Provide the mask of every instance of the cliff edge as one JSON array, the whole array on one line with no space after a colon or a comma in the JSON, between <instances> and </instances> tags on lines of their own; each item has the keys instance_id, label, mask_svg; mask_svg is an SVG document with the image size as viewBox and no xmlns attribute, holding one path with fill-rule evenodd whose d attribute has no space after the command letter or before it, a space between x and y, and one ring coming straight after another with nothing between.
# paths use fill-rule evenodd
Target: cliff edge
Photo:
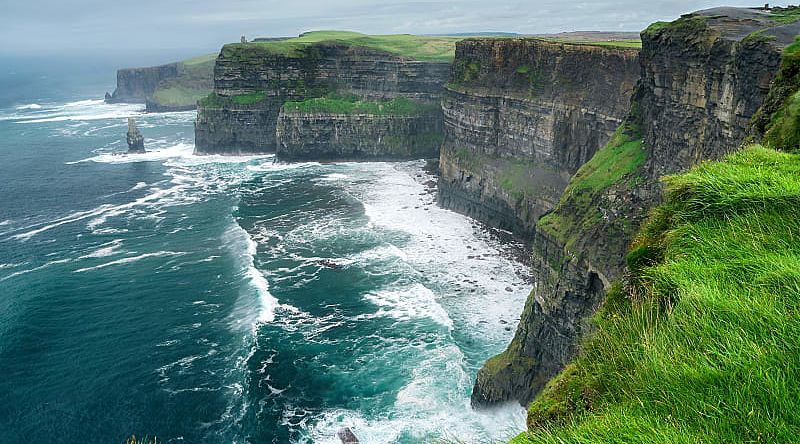
<instances>
[{"instance_id":1,"label":"cliff edge","mask_svg":"<svg viewBox=\"0 0 800 444\"><path fill-rule=\"evenodd\" d=\"M525 307L515 338L504 353L488 361L478 375L472 401L482 405L514 399L527 406L550 379L559 373L577 354L579 341L595 328L589 321L604 301L612 284L623 278L627 248L650 210L661 202L660 177L685 170L705 160L719 159L739 148L746 139L750 121L764 103L782 60L783 51L800 31L791 11L736 8L716 8L686 15L671 23L657 23L642 32L641 75L624 121L609 142L575 173L555 208L535 223L533 269L537 283Z\"/></svg>"}]
</instances>

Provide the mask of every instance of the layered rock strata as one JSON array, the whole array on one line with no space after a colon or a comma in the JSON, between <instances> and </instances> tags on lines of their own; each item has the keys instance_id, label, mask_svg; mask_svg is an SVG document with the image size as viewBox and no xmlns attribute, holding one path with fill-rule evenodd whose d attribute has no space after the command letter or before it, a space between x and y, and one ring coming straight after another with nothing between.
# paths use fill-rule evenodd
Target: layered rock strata
<instances>
[{"instance_id":1,"label":"layered rock strata","mask_svg":"<svg viewBox=\"0 0 800 444\"><path fill-rule=\"evenodd\" d=\"M323 160L391 160L437 158L442 140L442 118L440 113L424 113L417 115L387 115L302 112L283 110L280 115L277 126L277 155L283 160L302 160L306 159Z\"/></svg>"},{"instance_id":2,"label":"layered rock strata","mask_svg":"<svg viewBox=\"0 0 800 444\"><path fill-rule=\"evenodd\" d=\"M629 243L649 210L659 202L661 192L658 179L661 175L682 171L702 160L715 159L739 147L745 138L749 121L765 98L778 67L782 50L800 31L798 24L781 25L762 10L737 8L717 8L688 15L672 23L656 23L642 33L641 76L625 123L613 141L577 172L555 209L537 222L533 243L533 270L537 283L527 303L514 339L506 352L490 360L479 373L473 393L473 404L483 405L510 400L528 404L548 380L560 371L576 354L578 341L591 328L589 320L602 302L611 282L621 279L625 269L625 257Z\"/></svg>"},{"instance_id":3,"label":"layered rock strata","mask_svg":"<svg viewBox=\"0 0 800 444\"><path fill-rule=\"evenodd\" d=\"M469 39L458 43L451 77L442 101L445 135L440 157L439 201L442 206L466 214L491 225L511 231L522 237L532 237L537 219L555 206L571 175L605 143L624 117L638 74L638 50L552 42L534 39Z\"/></svg>"},{"instance_id":4,"label":"layered rock strata","mask_svg":"<svg viewBox=\"0 0 800 444\"><path fill-rule=\"evenodd\" d=\"M384 100L401 97L424 103L438 101L449 70L449 63L415 61L368 48L332 43L321 43L304 46L298 46L284 52L276 52L266 46L258 44L234 44L223 47L215 65L214 95L199 104L196 132L196 152L201 153L254 153L275 152L278 146L277 131L280 110L286 101L299 101L331 94L354 95L365 100ZM386 127L386 117L375 120L375 134L381 133L379 127ZM362 118L357 126L366 124L367 120ZM402 128L403 124L398 122L394 127Z\"/></svg>"}]
</instances>

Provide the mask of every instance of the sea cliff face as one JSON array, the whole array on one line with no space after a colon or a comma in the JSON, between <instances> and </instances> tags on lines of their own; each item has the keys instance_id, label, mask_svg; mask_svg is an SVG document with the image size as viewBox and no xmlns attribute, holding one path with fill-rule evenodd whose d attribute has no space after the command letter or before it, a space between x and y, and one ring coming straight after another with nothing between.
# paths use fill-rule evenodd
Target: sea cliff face
<instances>
[{"instance_id":1,"label":"sea cliff face","mask_svg":"<svg viewBox=\"0 0 800 444\"><path fill-rule=\"evenodd\" d=\"M716 8L685 16L673 23L656 23L642 33L641 76L625 121L611 141L574 175L555 209L537 221L533 243L533 271L537 282L524 311L514 339L506 352L490 360L479 373L473 395L473 404L482 405L511 400L527 405L550 378L556 375L577 353L577 344L590 328L589 320L603 301L611 283L622 278L628 246L650 209L659 203L661 194L659 179L662 175L682 171L704 159L715 159L739 147L746 136L749 121L763 102L779 65L782 50L800 30L797 25L782 26L766 19L763 12L749 9Z\"/></svg>"},{"instance_id":2,"label":"sea cliff face","mask_svg":"<svg viewBox=\"0 0 800 444\"><path fill-rule=\"evenodd\" d=\"M332 43L319 43L277 52L259 44L245 44L225 45L218 58L215 69L214 96L200 103L196 128L196 150L200 153L275 152L278 146L277 133L280 110L287 101L300 101L332 94L352 95L365 100L383 100L401 97L423 102L437 101L450 68L448 63L416 61L368 48ZM299 138L315 125L303 125L297 114L286 119L282 134L293 135L292 145L296 146ZM387 126L388 116L375 120L374 134L380 134L380 126ZM293 122L297 124L296 130L289 130L285 125ZM358 125L362 127L370 120L362 116ZM402 122L389 127L402 130ZM338 117L339 124L348 119ZM318 145L313 141L305 146Z\"/></svg>"},{"instance_id":3,"label":"sea cliff face","mask_svg":"<svg viewBox=\"0 0 800 444\"><path fill-rule=\"evenodd\" d=\"M283 110L280 114L277 127L277 156L285 160L302 160L306 159L325 160L331 159L344 160L389 160L433 158L437 157L442 139L442 118L440 113L425 113L417 115L389 115L326 113L291 111Z\"/></svg>"},{"instance_id":4,"label":"sea cliff face","mask_svg":"<svg viewBox=\"0 0 800 444\"><path fill-rule=\"evenodd\" d=\"M522 237L532 237L537 219L554 207L573 173L605 143L624 117L638 74L638 50L551 42L532 39L468 39L457 44L456 57L449 82L442 101L445 135L440 157L439 201L442 206L469 215L490 225L509 230Z\"/></svg>"},{"instance_id":5,"label":"sea cliff face","mask_svg":"<svg viewBox=\"0 0 800 444\"><path fill-rule=\"evenodd\" d=\"M117 72L117 85L115 91L111 95L106 97L107 103L144 103L148 98L152 96L159 84L164 80L177 77L179 73L178 63L172 63L164 65L140 68L133 68L119 69Z\"/></svg>"}]
</instances>

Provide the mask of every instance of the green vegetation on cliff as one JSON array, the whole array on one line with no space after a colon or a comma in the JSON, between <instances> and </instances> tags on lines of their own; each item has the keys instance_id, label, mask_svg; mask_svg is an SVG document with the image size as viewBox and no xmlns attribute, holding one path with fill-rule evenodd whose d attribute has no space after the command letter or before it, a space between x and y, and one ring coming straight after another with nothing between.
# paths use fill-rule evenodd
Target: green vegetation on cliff
<instances>
[{"instance_id":1,"label":"green vegetation on cliff","mask_svg":"<svg viewBox=\"0 0 800 444\"><path fill-rule=\"evenodd\" d=\"M187 107L195 105L198 101L209 94L213 88L213 70L216 54L209 54L182 61L178 65L178 77L162 81L153 93L152 100L160 106L177 107Z\"/></svg>"},{"instance_id":2,"label":"green vegetation on cliff","mask_svg":"<svg viewBox=\"0 0 800 444\"><path fill-rule=\"evenodd\" d=\"M763 135L761 142L770 147L783 150L797 150L800 145L800 38L792 44L785 48L782 54L781 65L765 102L753 118L752 125L752 132Z\"/></svg>"},{"instance_id":3,"label":"green vegetation on cliff","mask_svg":"<svg viewBox=\"0 0 800 444\"><path fill-rule=\"evenodd\" d=\"M353 97L320 97L298 102L292 101L284 103L283 110L287 112L350 114L391 115L416 115L437 113L441 111L437 103L423 103L400 97L384 101L366 101Z\"/></svg>"},{"instance_id":4,"label":"green vegetation on cliff","mask_svg":"<svg viewBox=\"0 0 800 444\"><path fill-rule=\"evenodd\" d=\"M561 198L557 207L538 222L538 228L556 238L569 248L575 240L575 237L601 220L603 215L596 203L607 189L626 180L634 187L636 179L635 173L646 159L646 154L638 127L634 124L627 123L620 126L605 146L577 171Z\"/></svg>"},{"instance_id":5,"label":"green vegetation on cliff","mask_svg":"<svg viewBox=\"0 0 800 444\"><path fill-rule=\"evenodd\" d=\"M232 104L244 106L255 105L264 101L267 97L267 93L263 91L256 91L256 92L234 96L221 96L213 92L202 98L201 98L199 102L201 106L209 108L217 108Z\"/></svg>"},{"instance_id":6,"label":"green vegetation on cliff","mask_svg":"<svg viewBox=\"0 0 800 444\"><path fill-rule=\"evenodd\" d=\"M628 257L630 276L625 287L615 285L594 320L597 330L584 341L579 357L546 387L529 408L529 431L515 438L512 443L699 442L793 442L800 431L800 315L800 217L800 156L754 145L719 162L705 162L684 174L666 177L665 203L656 209L639 234Z\"/></svg>"},{"instance_id":7,"label":"green vegetation on cliff","mask_svg":"<svg viewBox=\"0 0 800 444\"><path fill-rule=\"evenodd\" d=\"M362 47L385 52L399 56L421 61L440 62L448 62L453 60L455 52L455 43L466 37L450 36L417 36L408 34L388 35L368 35L355 32L341 31L317 31L305 33L295 38L274 41L228 44L223 49L224 54L232 55L244 49L259 49L268 53L292 57L300 57L304 55L304 49L315 43L335 43L358 47Z\"/></svg>"}]
</instances>

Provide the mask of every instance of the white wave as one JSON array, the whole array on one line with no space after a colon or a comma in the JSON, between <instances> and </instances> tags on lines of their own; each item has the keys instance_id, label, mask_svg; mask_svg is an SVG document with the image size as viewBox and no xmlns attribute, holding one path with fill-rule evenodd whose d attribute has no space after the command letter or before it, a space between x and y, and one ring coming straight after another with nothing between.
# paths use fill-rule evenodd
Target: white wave
<instances>
[{"instance_id":1,"label":"white wave","mask_svg":"<svg viewBox=\"0 0 800 444\"><path fill-rule=\"evenodd\" d=\"M34 103L25 105L17 106L16 109L18 110L41 109L42 107L41 105Z\"/></svg>"},{"instance_id":2,"label":"white wave","mask_svg":"<svg viewBox=\"0 0 800 444\"><path fill-rule=\"evenodd\" d=\"M108 104L101 100L82 100L59 105L51 105L41 106L37 104L33 104L17 108L18 113L2 117L2 120L10 120L22 124L28 124L71 121L81 122L114 119L122 119L133 116L141 116L144 112L144 105L138 104ZM38 108L31 105L38 105Z\"/></svg>"},{"instance_id":3,"label":"white wave","mask_svg":"<svg viewBox=\"0 0 800 444\"><path fill-rule=\"evenodd\" d=\"M163 251L158 251L160 252L147 253L136 256L128 257L112 261L95 266L77 269L73 272L79 273L106 268L111 266L127 264L151 257L157 257L178 256L186 254L181 252Z\"/></svg>"},{"instance_id":4,"label":"white wave","mask_svg":"<svg viewBox=\"0 0 800 444\"><path fill-rule=\"evenodd\" d=\"M376 315L389 316L402 321L427 317L449 329L453 329L453 322L444 309L436 300L436 295L422 284L417 283L408 288L403 289L383 290L365 295L365 299L380 307Z\"/></svg>"},{"instance_id":5,"label":"white wave","mask_svg":"<svg viewBox=\"0 0 800 444\"><path fill-rule=\"evenodd\" d=\"M270 172L303 169L312 167L316 167L322 165L318 162L285 163L278 163L274 162L267 162L256 165L247 165L247 170L255 172Z\"/></svg>"},{"instance_id":6,"label":"white wave","mask_svg":"<svg viewBox=\"0 0 800 444\"><path fill-rule=\"evenodd\" d=\"M106 104L103 99L87 99L83 100L71 102L68 102L62 106L66 108L82 106L97 105Z\"/></svg>"},{"instance_id":7,"label":"white wave","mask_svg":"<svg viewBox=\"0 0 800 444\"><path fill-rule=\"evenodd\" d=\"M26 241L38 234L63 225L81 220L98 215L113 207L107 203L92 210L77 212L71 214L55 220L48 224L33 230L11 236L11 239L23 241Z\"/></svg>"},{"instance_id":8,"label":"white wave","mask_svg":"<svg viewBox=\"0 0 800 444\"><path fill-rule=\"evenodd\" d=\"M13 221L9 219L8 219L1 222L0 221L0 226L3 226L10 225Z\"/></svg>"},{"instance_id":9,"label":"white wave","mask_svg":"<svg viewBox=\"0 0 800 444\"><path fill-rule=\"evenodd\" d=\"M122 243L122 239L117 239L113 241L102 245L101 247L90 253L79 257L79 259L96 258L108 257L117 253Z\"/></svg>"},{"instance_id":10,"label":"white wave","mask_svg":"<svg viewBox=\"0 0 800 444\"><path fill-rule=\"evenodd\" d=\"M324 176L319 180L324 181L339 181L348 179L349 177L348 175L339 173L332 173Z\"/></svg>"},{"instance_id":11,"label":"white wave","mask_svg":"<svg viewBox=\"0 0 800 444\"><path fill-rule=\"evenodd\" d=\"M61 260L56 260L48 262L40 266L31 269L23 270L16 272L2 278L0 278L0 282L22 275L42 270L49 267L53 265L62 264L72 262L72 259L59 259Z\"/></svg>"},{"instance_id":12,"label":"white wave","mask_svg":"<svg viewBox=\"0 0 800 444\"><path fill-rule=\"evenodd\" d=\"M223 240L230 248L234 256L240 258L240 265L243 269L243 275L246 279L246 285L240 291L240 299L237 303L238 307L234 309L233 320L236 325L245 325L252 329L259 324L272 322L275 318L275 312L281 305L277 299L269 292L269 283L263 274L255 267L255 256L257 252L258 245L236 221L232 220L231 226L223 236ZM256 312L254 317L252 313L254 307ZM291 306L282 306L291 310ZM255 300L252 299L255 290Z\"/></svg>"},{"instance_id":13,"label":"white wave","mask_svg":"<svg viewBox=\"0 0 800 444\"><path fill-rule=\"evenodd\" d=\"M87 162L118 164L144 162L163 161L175 158L189 157L193 155L194 148L192 144L182 142L175 145L159 149L148 149L146 153L138 154L129 154L121 152L109 153L102 153L92 157L76 161L69 162L65 163L69 165Z\"/></svg>"}]
</instances>

